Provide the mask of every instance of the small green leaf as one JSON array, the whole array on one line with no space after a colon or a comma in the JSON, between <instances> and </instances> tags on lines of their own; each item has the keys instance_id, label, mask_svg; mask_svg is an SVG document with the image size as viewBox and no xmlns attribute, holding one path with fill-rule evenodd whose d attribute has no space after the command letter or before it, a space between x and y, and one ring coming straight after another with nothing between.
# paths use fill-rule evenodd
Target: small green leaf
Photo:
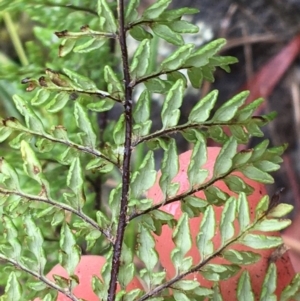
<instances>
[{"instance_id":1,"label":"small green leaf","mask_svg":"<svg viewBox=\"0 0 300 301\"><path fill-rule=\"evenodd\" d=\"M138 41L143 41L145 39L151 39L153 38L152 34L145 30L143 26L135 25L135 26L131 28L129 32L132 37Z\"/></svg>"},{"instance_id":2,"label":"small green leaf","mask_svg":"<svg viewBox=\"0 0 300 301\"><path fill-rule=\"evenodd\" d=\"M241 168L241 172L247 177L250 179L263 183L267 184L271 184L274 183L274 180L272 176L267 173L262 171L255 167L251 165L247 165L247 166Z\"/></svg>"},{"instance_id":3,"label":"small green leaf","mask_svg":"<svg viewBox=\"0 0 300 301\"><path fill-rule=\"evenodd\" d=\"M216 224L214 211L212 207L213 206L208 206L203 215L203 216L200 227L199 233L197 236L197 246L201 256L201 261L203 261L204 260L214 252L214 246L212 240L215 234L215 230Z\"/></svg>"},{"instance_id":4,"label":"small green leaf","mask_svg":"<svg viewBox=\"0 0 300 301\"><path fill-rule=\"evenodd\" d=\"M157 18L164 12L171 2L171 0L159 0L157 1L146 9L143 13L142 16L143 19L148 19L152 20Z\"/></svg>"},{"instance_id":5,"label":"small green leaf","mask_svg":"<svg viewBox=\"0 0 300 301\"><path fill-rule=\"evenodd\" d=\"M285 287L285 288L281 293L279 301L289 301L296 297L296 293L297 295L299 293L300 285L300 274L298 273L297 273L289 284L289 285Z\"/></svg>"},{"instance_id":6,"label":"small green leaf","mask_svg":"<svg viewBox=\"0 0 300 301\"><path fill-rule=\"evenodd\" d=\"M164 197L168 196L168 190L172 180L177 174L179 169L177 150L176 143L174 139L171 139L168 145L168 147L166 151L165 149L164 155L161 166L161 170L162 174L160 178L159 183L161 189Z\"/></svg>"},{"instance_id":7,"label":"small green leaf","mask_svg":"<svg viewBox=\"0 0 300 301\"><path fill-rule=\"evenodd\" d=\"M77 210L81 210L81 209L85 203L85 197L84 190L83 186L84 186L83 174L81 164L79 157L75 157L72 162L70 167L69 170L67 178L67 185L73 192L74 193L73 204L76 204L76 208Z\"/></svg>"},{"instance_id":8,"label":"small green leaf","mask_svg":"<svg viewBox=\"0 0 300 301\"><path fill-rule=\"evenodd\" d=\"M78 86L80 89L92 91L98 91L96 84L90 79L71 70L66 68L63 68L63 72L72 80L74 84Z\"/></svg>"},{"instance_id":9,"label":"small green leaf","mask_svg":"<svg viewBox=\"0 0 300 301\"><path fill-rule=\"evenodd\" d=\"M77 102L75 102L74 109L74 113L77 126L82 130L84 134L79 136L83 139L84 144L92 148L96 148L97 138L97 137L92 126L90 119L87 113L81 105Z\"/></svg>"},{"instance_id":10,"label":"small green leaf","mask_svg":"<svg viewBox=\"0 0 300 301\"><path fill-rule=\"evenodd\" d=\"M156 174L154 160L153 152L149 151L145 157L138 170L132 176L130 187L131 193L131 197L134 198L140 198L142 194L143 193L154 185L156 178Z\"/></svg>"},{"instance_id":11,"label":"small green leaf","mask_svg":"<svg viewBox=\"0 0 300 301\"><path fill-rule=\"evenodd\" d=\"M221 38L213 41L202 47L198 50L195 51L186 62L185 65L186 67L190 67L192 66L198 68L208 64L210 58L214 56L218 51L222 49L222 47L226 44L226 40Z\"/></svg>"},{"instance_id":12,"label":"small green leaf","mask_svg":"<svg viewBox=\"0 0 300 301\"><path fill-rule=\"evenodd\" d=\"M22 249L22 247L18 239L18 231L15 225L11 219L7 216L2 216L3 222L3 226L4 226L6 231L5 231L4 235L5 239L9 244L11 247L7 253L8 253L8 257L18 261L20 260ZM3 250L0 251L3 252Z\"/></svg>"},{"instance_id":13,"label":"small green leaf","mask_svg":"<svg viewBox=\"0 0 300 301\"><path fill-rule=\"evenodd\" d=\"M206 179L208 175L208 170L200 168L206 163L207 159L207 155L206 142L203 136L199 133L198 134L197 141L194 146L190 160L190 161L187 172L190 185L190 188L192 188L196 185L199 185L203 183Z\"/></svg>"},{"instance_id":14,"label":"small green leaf","mask_svg":"<svg viewBox=\"0 0 300 301\"><path fill-rule=\"evenodd\" d=\"M130 71L133 78L139 78L146 74L150 61L150 40L148 39L144 39L139 45L137 49L134 54L130 68Z\"/></svg>"},{"instance_id":15,"label":"small green leaf","mask_svg":"<svg viewBox=\"0 0 300 301\"><path fill-rule=\"evenodd\" d=\"M291 224L291 220L285 219L280 219L282 220L276 219L265 219L261 220L257 223L255 225L253 229L254 230L256 230L266 232L275 231L279 231L286 228L287 227Z\"/></svg>"},{"instance_id":16,"label":"small green leaf","mask_svg":"<svg viewBox=\"0 0 300 301\"><path fill-rule=\"evenodd\" d=\"M260 297L260 301L276 301L277 299L275 292L277 284L277 269L275 264L273 263L271 263L268 268L262 287L261 295Z\"/></svg>"},{"instance_id":17,"label":"small green leaf","mask_svg":"<svg viewBox=\"0 0 300 301\"><path fill-rule=\"evenodd\" d=\"M69 39L67 38L62 40L60 45L59 48L59 57L63 57L70 53L73 49L77 41L77 39Z\"/></svg>"},{"instance_id":18,"label":"small green leaf","mask_svg":"<svg viewBox=\"0 0 300 301\"><path fill-rule=\"evenodd\" d=\"M222 255L224 258L234 264L243 265L248 265L253 264L261 259L261 257L259 254L249 251L239 251L231 249L230 249L223 251Z\"/></svg>"},{"instance_id":19,"label":"small green leaf","mask_svg":"<svg viewBox=\"0 0 300 301\"><path fill-rule=\"evenodd\" d=\"M99 112L104 112L109 110L112 109L116 102L110 99L104 99L102 100L97 102L89 103L87 106L88 109L92 111Z\"/></svg>"},{"instance_id":20,"label":"small green leaf","mask_svg":"<svg viewBox=\"0 0 300 301\"><path fill-rule=\"evenodd\" d=\"M149 229L148 229L142 225L140 225L140 227L138 239L138 248L137 253L138 257L142 260L145 265L147 270L153 272L153 270L158 261L158 255L155 249L155 241Z\"/></svg>"},{"instance_id":21,"label":"small green leaf","mask_svg":"<svg viewBox=\"0 0 300 301\"><path fill-rule=\"evenodd\" d=\"M67 223L64 223L61 229L60 242L60 247L62 251L62 252L59 253L59 259L60 263L67 271L69 275L73 275L76 267L80 260L80 256L81 254L79 246L76 243L76 241L73 233L69 227Z\"/></svg>"},{"instance_id":22,"label":"small green leaf","mask_svg":"<svg viewBox=\"0 0 300 301\"><path fill-rule=\"evenodd\" d=\"M113 136L114 140L117 145L121 145L124 144L125 140L125 119L124 114L122 114L116 124L113 132Z\"/></svg>"},{"instance_id":23,"label":"small green leaf","mask_svg":"<svg viewBox=\"0 0 300 301\"><path fill-rule=\"evenodd\" d=\"M173 126L177 125L180 115L180 111L179 109L182 103L184 91L184 86L183 81L180 79L176 81L176 82L169 91L164 102L162 109L161 116L163 125L163 129L169 128Z\"/></svg>"},{"instance_id":24,"label":"small green leaf","mask_svg":"<svg viewBox=\"0 0 300 301\"><path fill-rule=\"evenodd\" d=\"M39 227L37 227L37 226L29 215L27 215L24 219L26 230L28 236L27 243L29 247L29 250L33 253L38 264L38 269L40 273L42 273L44 269L47 260L44 251L43 246L43 242L44 242L42 233Z\"/></svg>"},{"instance_id":25,"label":"small green leaf","mask_svg":"<svg viewBox=\"0 0 300 301\"><path fill-rule=\"evenodd\" d=\"M190 232L189 221L188 217L186 213L183 213L178 222L174 230L172 237L172 239L175 244L176 248L179 252L180 253L181 261L182 261L187 252L191 249L192 245L192 240Z\"/></svg>"},{"instance_id":26,"label":"small green leaf","mask_svg":"<svg viewBox=\"0 0 300 301\"><path fill-rule=\"evenodd\" d=\"M39 106L47 102L49 98L51 93L47 90L45 89L39 89L35 95L31 100L31 104L34 106Z\"/></svg>"},{"instance_id":27,"label":"small green leaf","mask_svg":"<svg viewBox=\"0 0 300 301\"><path fill-rule=\"evenodd\" d=\"M292 205L283 203L280 203L275 207L270 210L267 215L267 217L272 218L280 218L288 214L292 211L294 207Z\"/></svg>"},{"instance_id":28,"label":"small green leaf","mask_svg":"<svg viewBox=\"0 0 300 301\"><path fill-rule=\"evenodd\" d=\"M20 188L19 178L17 173L15 169L9 164L7 162L3 157L0 157L0 172L3 176L3 179L1 179L1 182L5 184L5 187L18 191L22 190Z\"/></svg>"},{"instance_id":29,"label":"small green leaf","mask_svg":"<svg viewBox=\"0 0 300 301\"><path fill-rule=\"evenodd\" d=\"M121 99L124 97L124 87L121 83L112 69L109 65L106 65L104 68L104 78L107 84L107 89L110 94Z\"/></svg>"},{"instance_id":30,"label":"small green leaf","mask_svg":"<svg viewBox=\"0 0 300 301\"><path fill-rule=\"evenodd\" d=\"M236 140L232 137L230 137L226 143L224 145L218 155L214 166L214 170L213 174L215 178L218 178L225 175L229 172L232 167L233 163L232 160L236 153L237 149L237 144Z\"/></svg>"},{"instance_id":31,"label":"small green leaf","mask_svg":"<svg viewBox=\"0 0 300 301\"><path fill-rule=\"evenodd\" d=\"M162 69L165 70L175 70L182 66L187 58L188 58L190 54L194 48L194 44L185 44L178 49L170 56L164 60L161 64Z\"/></svg>"},{"instance_id":32,"label":"small green leaf","mask_svg":"<svg viewBox=\"0 0 300 301\"><path fill-rule=\"evenodd\" d=\"M249 273L247 270L245 270L240 277L238 282L237 293L237 297L239 301L255 301L254 296L252 289Z\"/></svg>"},{"instance_id":33,"label":"small green leaf","mask_svg":"<svg viewBox=\"0 0 300 301\"><path fill-rule=\"evenodd\" d=\"M11 272L8 277L5 288L5 292L7 299L7 301L18 300L22 300L22 287L18 280L16 273L17 272Z\"/></svg>"},{"instance_id":34,"label":"small green leaf","mask_svg":"<svg viewBox=\"0 0 300 301\"><path fill-rule=\"evenodd\" d=\"M250 223L250 217L249 206L246 195L245 193L240 193L238 199L237 209L238 213L238 217L240 229L240 233L243 233Z\"/></svg>"},{"instance_id":35,"label":"small green leaf","mask_svg":"<svg viewBox=\"0 0 300 301\"><path fill-rule=\"evenodd\" d=\"M61 110L65 107L70 98L69 94L68 93L63 91L55 95L55 96L45 107L48 112L53 113L59 112Z\"/></svg>"},{"instance_id":36,"label":"small green leaf","mask_svg":"<svg viewBox=\"0 0 300 301\"><path fill-rule=\"evenodd\" d=\"M192 110L189 115L189 122L194 123L200 123L205 121L209 118L211 110L212 110L214 106L218 96L218 92L217 90L213 90L203 98L196 104Z\"/></svg>"},{"instance_id":37,"label":"small green leaf","mask_svg":"<svg viewBox=\"0 0 300 301\"><path fill-rule=\"evenodd\" d=\"M244 192L248 195L250 195L253 193L254 189L250 186L241 178L237 176L233 175L228 175L230 176L226 176L223 180L230 190L236 193Z\"/></svg>"},{"instance_id":38,"label":"small green leaf","mask_svg":"<svg viewBox=\"0 0 300 301\"><path fill-rule=\"evenodd\" d=\"M185 20L180 20L176 21L169 23L170 28L175 32L184 34L189 33L197 33L199 30L198 26L195 25Z\"/></svg>"},{"instance_id":39,"label":"small green leaf","mask_svg":"<svg viewBox=\"0 0 300 301\"><path fill-rule=\"evenodd\" d=\"M225 122L229 121L234 117L238 110L245 102L250 93L249 91L245 91L238 94L231 99L226 102L216 111L212 119L212 120L220 122Z\"/></svg>"},{"instance_id":40,"label":"small green leaf","mask_svg":"<svg viewBox=\"0 0 300 301\"><path fill-rule=\"evenodd\" d=\"M224 206L224 208L222 212L220 226L220 231L222 239L222 243L223 245L230 239L234 236L235 230L233 223L235 219L236 207L236 200L234 197L230 197L226 202Z\"/></svg>"},{"instance_id":41,"label":"small green leaf","mask_svg":"<svg viewBox=\"0 0 300 301\"><path fill-rule=\"evenodd\" d=\"M118 27L116 21L115 17L113 13L106 0L98 0L97 3L97 12L100 19L100 24L101 30L110 32L114 33L116 32Z\"/></svg>"},{"instance_id":42,"label":"small green leaf","mask_svg":"<svg viewBox=\"0 0 300 301\"><path fill-rule=\"evenodd\" d=\"M133 115L134 121L138 124L146 122L150 117L150 102L151 104L150 98L150 94L148 90L146 88L140 95L136 105L134 108Z\"/></svg>"},{"instance_id":43,"label":"small green leaf","mask_svg":"<svg viewBox=\"0 0 300 301\"><path fill-rule=\"evenodd\" d=\"M138 15L137 8L138 8L140 4L140 0L130 0L126 6L125 19L127 23L132 22L138 19Z\"/></svg>"},{"instance_id":44,"label":"small green leaf","mask_svg":"<svg viewBox=\"0 0 300 301\"><path fill-rule=\"evenodd\" d=\"M73 52L78 53L88 53L94 50L96 50L100 48L107 42L107 38L92 38L89 40L81 44L78 41L78 44L75 48L74 46Z\"/></svg>"},{"instance_id":45,"label":"small green leaf","mask_svg":"<svg viewBox=\"0 0 300 301\"><path fill-rule=\"evenodd\" d=\"M201 86L204 78L203 75L202 69L200 68L198 68L192 67L188 69L187 73L190 81L192 85L195 89L199 89Z\"/></svg>"},{"instance_id":46,"label":"small green leaf","mask_svg":"<svg viewBox=\"0 0 300 301\"><path fill-rule=\"evenodd\" d=\"M276 247L282 244L282 240L281 237L276 237L263 235L253 234L247 234L238 242L255 249L267 249Z\"/></svg>"},{"instance_id":47,"label":"small green leaf","mask_svg":"<svg viewBox=\"0 0 300 301\"><path fill-rule=\"evenodd\" d=\"M28 103L18 95L14 95L13 97L16 107L21 114L25 117L25 121L28 128L39 133L45 133L44 129L43 124L41 120L34 112ZM18 123L17 120L13 119L15 120L10 120L12 121L16 124ZM7 122L6 121L6 126L9 126ZM17 126L18 129L21 126Z\"/></svg>"},{"instance_id":48,"label":"small green leaf","mask_svg":"<svg viewBox=\"0 0 300 301\"><path fill-rule=\"evenodd\" d=\"M175 20L182 19L180 18L184 15L195 14L199 12L199 10L194 8L186 7L182 7L184 8L173 9L164 11L160 16L160 19L165 20Z\"/></svg>"},{"instance_id":49,"label":"small green leaf","mask_svg":"<svg viewBox=\"0 0 300 301\"><path fill-rule=\"evenodd\" d=\"M184 43L182 36L180 34L176 33L168 26L164 24L154 22L150 25L152 29L154 34L172 44L179 46L183 45Z\"/></svg>"}]
</instances>

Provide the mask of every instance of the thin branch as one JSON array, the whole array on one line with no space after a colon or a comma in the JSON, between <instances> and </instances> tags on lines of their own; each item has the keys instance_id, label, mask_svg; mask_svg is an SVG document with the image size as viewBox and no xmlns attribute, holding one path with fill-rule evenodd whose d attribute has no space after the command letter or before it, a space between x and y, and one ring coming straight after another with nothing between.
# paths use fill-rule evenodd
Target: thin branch
<instances>
[{"instance_id":1,"label":"thin branch","mask_svg":"<svg viewBox=\"0 0 300 301\"><path fill-rule=\"evenodd\" d=\"M173 197L168 199L166 199L159 203L143 211L134 213L129 217L128 222L140 216L161 208L161 207L177 201L179 201L186 197L194 194L207 188L211 186L216 182L225 178L237 169L241 167L240 166L236 166L235 168L229 170L227 173L220 177L214 178L208 181L204 184L197 187L184 192Z\"/></svg>"},{"instance_id":2,"label":"thin branch","mask_svg":"<svg viewBox=\"0 0 300 301\"><path fill-rule=\"evenodd\" d=\"M237 122L234 121L230 123L228 122L219 122L207 121L209 122L197 123L187 123L170 128L164 129L159 130L155 132L144 136L135 140L132 144L133 148L140 144L147 141L152 140L156 138L172 134L175 134L176 132L183 131L189 129L204 128L208 128L212 126L223 126L238 125L243 126L245 125L245 121Z\"/></svg>"},{"instance_id":3,"label":"thin branch","mask_svg":"<svg viewBox=\"0 0 300 301\"><path fill-rule=\"evenodd\" d=\"M133 87L141 83L153 78L160 77L158 76L167 74L184 69L188 69L193 68L190 66L183 66L185 67L180 67L176 69L172 70L163 71L159 71L140 78L131 83L130 85Z\"/></svg>"},{"instance_id":4,"label":"thin branch","mask_svg":"<svg viewBox=\"0 0 300 301\"><path fill-rule=\"evenodd\" d=\"M126 225L128 202L128 195L130 183L130 171L132 148L132 87L130 86L131 80L129 70L129 62L127 48L126 34L125 21L124 0L118 0L118 9L119 31L119 41L122 57L124 81L125 99L124 105L125 123L125 136L124 151L122 183L122 190L120 206L119 222L118 222L116 238L113 250L111 276L108 292L108 301L114 301L115 299L118 279L118 275L120 267L120 260Z\"/></svg>"},{"instance_id":5,"label":"thin branch","mask_svg":"<svg viewBox=\"0 0 300 301\"><path fill-rule=\"evenodd\" d=\"M80 218L95 229L102 233L107 239L110 243L114 243L114 238L110 233L108 230L103 229L92 219L81 211L78 211L72 207L66 204L55 201L47 197L40 196L28 194L20 191L11 190L0 187L0 194L7 195L17 195L21 197L30 201L33 201L45 203L52 206L66 211L72 213Z\"/></svg>"},{"instance_id":6,"label":"thin branch","mask_svg":"<svg viewBox=\"0 0 300 301\"><path fill-rule=\"evenodd\" d=\"M99 151L96 149L91 148L83 145L78 144L69 140L65 140L54 137L46 133L42 133L31 130L24 127L25 128L21 128L10 126L9 123L10 121L14 122L15 118L11 117L10 118L4 119L0 121L3 125L4 126L12 129L16 131L20 131L28 133L36 136L41 137L53 142L63 144L67 146L78 150L92 155L99 158L102 158L119 168L118 163L114 161L108 157L104 155Z\"/></svg>"},{"instance_id":7,"label":"thin branch","mask_svg":"<svg viewBox=\"0 0 300 301\"><path fill-rule=\"evenodd\" d=\"M50 288L55 290L61 293L73 301L80 301L73 293L62 288L57 285L53 282L48 279L43 275L39 274L31 269L30 269L25 266L21 264L15 260L5 257L4 255L0 253L0 259L4 260L4 261L8 262L14 266L18 269L23 271L31 275L42 282Z\"/></svg>"}]
</instances>

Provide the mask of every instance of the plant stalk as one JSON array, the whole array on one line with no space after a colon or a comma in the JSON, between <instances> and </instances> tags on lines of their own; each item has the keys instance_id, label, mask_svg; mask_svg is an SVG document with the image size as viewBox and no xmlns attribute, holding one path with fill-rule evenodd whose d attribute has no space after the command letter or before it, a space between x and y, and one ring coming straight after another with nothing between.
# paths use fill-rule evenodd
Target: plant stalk
<instances>
[{"instance_id":1,"label":"plant stalk","mask_svg":"<svg viewBox=\"0 0 300 301\"><path fill-rule=\"evenodd\" d=\"M120 267L120 260L125 229L127 222L128 195L130 183L130 170L132 150L132 88L130 85L131 80L129 70L128 54L127 49L126 35L124 5L124 0L118 0L118 10L119 30L118 34L122 58L124 81L125 97L124 103L125 125L125 137L124 150L122 184L122 190L119 219L115 243L113 249L112 264L111 277L108 292L108 301L113 301L115 300L117 285L117 279Z\"/></svg>"}]
</instances>

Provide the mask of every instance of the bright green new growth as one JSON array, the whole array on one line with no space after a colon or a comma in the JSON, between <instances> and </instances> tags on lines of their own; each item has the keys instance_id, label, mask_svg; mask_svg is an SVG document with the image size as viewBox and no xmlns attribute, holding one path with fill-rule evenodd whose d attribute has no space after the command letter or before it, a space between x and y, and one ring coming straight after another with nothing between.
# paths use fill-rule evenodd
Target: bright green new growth
<instances>
[{"instance_id":1,"label":"bright green new growth","mask_svg":"<svg viewBox=\"0 0 300 301\"><path fill-rule=\"evenodd\" d=\"M139 0L130 0L125 7L123 1L98 0L95 8L90 1L81 1L82 6L70 5L66 0L51 4L42 1L24 0L14 2L2 0L0 8L7 11L26 11L32 18L46 24L48 28L36 27L35 34L49 51L49 69L33 54L42 49L31 43L27 44L28 55L35 60L30 68L20 70L11 64L0 76L8 78L18 76L20 71L30 75L21 82L27 85L27 93L23 92L13 96L15 109L7 108L9 115L0 117L0 140L4 146L1 150L0 169L0 212L1 218L0 259L7 263L8 268L0 271L6 282L5 294L0 300L33 300L36 296L45 301L54 301L58 291L74 301L80 301L71 290L76 284L76 276L69 281L60 276L50 282L45 276L50 267L59 262L72 276L83 251L104 256L107 261L99 275L93 277L92 286L100 300L184 300L223 300L217 282L229 278L240 271L242 265L250 265L260 260L259 251L237 251L230 248L236 242L257 249L273 248L282 244L281 238L268 236L268 231L281 230L291 223L283 217L293 208L282 203L268 211L269 199L265 196L256 208L256 219L251 221L247 197L254 189L232 172L239 171L249 178L262 183L273 183L270 173L278 169L285 146L268 148L268 141L264 140L249 151L238 151L238 144L247 144L252 136L263 137L262 127L275 117L272 113L258 118L253 116L263 99L247 104L248 91L241 92L215 110L219 91L213 91L202 97L189 113L187 122L179 124L181 109L188 85L200 89L203 81L214 81L213 73L217 67L230 72L229 64L236 63L236 58L217 55L227 41L219 39L200 47L184 43L183 34L197 34L198 28L183 18L198 12L190 8L170 9L171 0L159 0L138 14ZM159 255L155 248L154 233L161 234L163 224L173 228L174 248L170 255L176 271L174 278L166 280L166 271L159 266ZM181 134L192 146L192 154L187 172L190 188L178 195L179 183L172 181L179 170L177 143L174 134ZM146 198L146 193L156 181L155 161L158 149L163 151L160 168L162 174L158 183L162 193L161 203L153 206L153 200ZM266 274L260 300L273 300L277 281L276 266L271 263ZM222 145L211 178L207 180L208 171L201 167L207 162L207 139L212 139ZM237 300L255 300L248 271L240 273L236 292ZM196 265L187 254L193 243L188 219L202 215L202 221L195 241L201 258ZM161 129L153 130L151 117L153 93L158 93L163 101L161 109ZM155 58L156 45L159 38L175 46L174 52L160 62ZM160 210L160 206L181 200L183 214L177 222L166 212ZM213 288L201 287L197 280L188 280L184 277L200 270L204 278L216 282ZM298 293L300 284L298 275L283 293L280 300L288 300ZM126 287L136 274L143 281L145 290L124 291ZM231 191L238 194L238 198L231 197L213 185L219 178L223 180ZM225 205L218 225L213 208L216 205ZM221 235L221 246L216 250L212 241L217 229ZM219 265L210 263L217 256L223 256L231 264ZM203 190L207 200L196 198L193 193ZM49 42L53 30L60 41ZM135 164L133 156L140 153L142 159ZM129 44L129 36L138 42L137 46ZM109 121L109 113L120 114L114 119ZM116 293L117 281L123 289ZM48 12L52 5L56 9L53 14ZM239 224L239 234L235 230L235 223ZM129 49L134 49L132 57L128 55ZM137 265L134 258L138 258L142 264ZM104 182L110 183L104 192ZM253 234L256 229L265 234Z\"/></svg>"}]
</instances>

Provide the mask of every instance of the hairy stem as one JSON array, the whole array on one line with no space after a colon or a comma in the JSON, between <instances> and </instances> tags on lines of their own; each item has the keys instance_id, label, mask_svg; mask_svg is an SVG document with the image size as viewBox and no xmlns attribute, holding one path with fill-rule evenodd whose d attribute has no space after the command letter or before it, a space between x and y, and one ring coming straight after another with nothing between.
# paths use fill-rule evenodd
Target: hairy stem
<instances>
[{"instance_id":1,"label":"hairy stem","mask_svg":"<svg viewBox=\"0 0 300 301\"><path fill-rule=\"evenodd\" d=\"M130 85L131 80L129 70L129 66L127 49L126 34L124 10L124 0L118 0L119 37L119 41L122 55L124 81L125 95L124 107L125 121L125 132L124 155L123 163L122 188L121 202L120 207L119 222L118 224L116 238L113 250L112 264L111 277L108 292L108 301L113 301L115 299L117 284L117 278L120 266L120 260L125 229L127 221L128 196L130 181L130 168L132 148L132 88Z\"/></svg>"}]
</instances>

